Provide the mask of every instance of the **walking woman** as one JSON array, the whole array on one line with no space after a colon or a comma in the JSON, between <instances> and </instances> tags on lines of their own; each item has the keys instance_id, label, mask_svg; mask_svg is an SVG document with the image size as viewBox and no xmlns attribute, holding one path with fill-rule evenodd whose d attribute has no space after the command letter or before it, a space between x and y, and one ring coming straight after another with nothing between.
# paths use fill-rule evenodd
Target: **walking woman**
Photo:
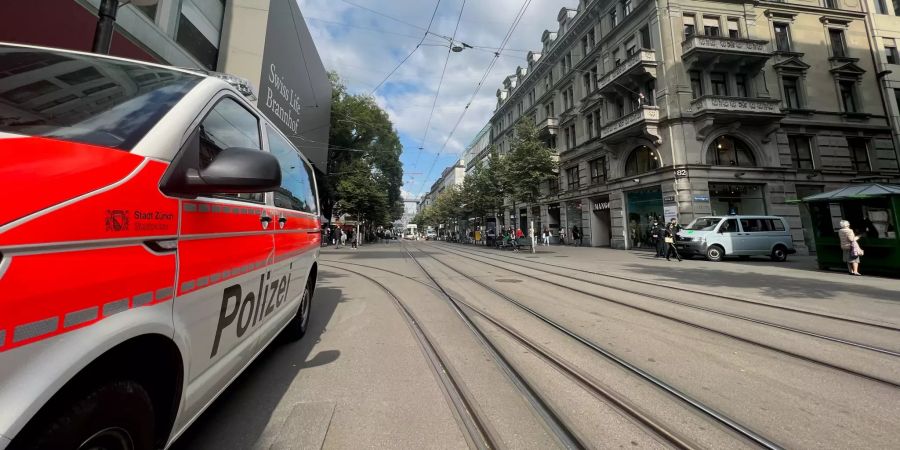
<instances>
[{"instance_id":1,"label":"walking woman","mask_svg":"<svg viewBox=\"0 0 900 450\"><path fill-rule=\"evenodd\" d=\"M677 227L674 223L670 223L665 229L663 238L666 246L666 260L670 261L671 255L675 254L674 255L680 263L682 260L679 254L675 245L675 241L677 233Z\"/></svg>"},{"instance_id":2,"label":"walking woman","mask_svg":"<svg viewBox=\"0 0 900 450\"><path fill-rule=\"evenodd\" d=\"M841 227L838 233L840 241L840 245L843 253L843 261L847 264L850 275L861 276L858 270L860 262L860 257L864 254L858 243L859 236L856 236L854 232L850 227L850 222L842 219L839 223Z\"/></svg>"}]
</instances>

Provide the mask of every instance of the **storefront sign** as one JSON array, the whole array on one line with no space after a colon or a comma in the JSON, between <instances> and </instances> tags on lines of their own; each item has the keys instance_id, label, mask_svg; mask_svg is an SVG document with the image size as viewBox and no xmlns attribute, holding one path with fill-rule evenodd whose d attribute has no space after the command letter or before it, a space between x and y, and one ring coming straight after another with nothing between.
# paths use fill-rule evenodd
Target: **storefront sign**
<instances>
[{"instance_id":1,"label":"storefront sign","mask_svg":"<svg viewBox=\"0 0 900 450\"><path fill-rule=\"evenodd\" d=\"M668 205L664 207L664 219L665 223L669 222L673 219L677 219L678 209L676 205Z\"/></svg>"},{"instance_id":2,"label":"storefront sign","mask_svg":"<svg viewBox=\"0 0 900 450\"><path fill-rule=\"evenodd\" d=\"M664 203L674 203L675 201L675 196L665 196L663 199Z\"/></svg>"},{"instance_id":3,"label":"storefront sign","mask_svg":"<svg viewBox=\"0 0 900 450\"><path fill-rule=\"evenodd\" d=\"M710 200L709 196L707 195L694 195L693 200L696 202L709 202Z\"/></svg>"},{"instance_id":4,"label":"storefront sign","mask_svg":"<svg viewBox=\"0 0 900 450\"><path fill-rule=\"evenodd\" d=\"M599 211L606 210L610 209L610 205L609 202L600 202L598 203L593 203L593 210L595 211Z\"/></svg>"}]
</instances>

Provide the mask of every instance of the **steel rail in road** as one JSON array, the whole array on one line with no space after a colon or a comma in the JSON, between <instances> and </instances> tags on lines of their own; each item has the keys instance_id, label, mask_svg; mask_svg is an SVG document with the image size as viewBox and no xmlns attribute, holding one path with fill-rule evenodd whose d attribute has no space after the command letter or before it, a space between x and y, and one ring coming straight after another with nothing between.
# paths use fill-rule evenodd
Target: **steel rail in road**
<instances>
[{"instance_id":1,"label":"steel rail in road","mask_svg":"<svg viewBox=\"0 0 900 450\"><path fill-rule=\"evenodd\" d=\"M466 439L470 447L478 449L496 449L498 441L470 399L471 395L461 384L455 371L447 364L445 359L424 330L415 316L392 290L379 281L358 271L330 264L322 263L323 266L352 273L365 279L376 285L391 297L412 332L430 365L436 377L440 380L444 393L449 399L456 417L466 432Z\"/></svg>"},{"instance_id":2,"label":"steel rail in road","mask_svg":"<svg viewBox=\"0 0 900 450\"><path fill-rule=\"evenodd\" d=\"M487 337L475 324L463 308L460 301L449 294L437 280L420 263L404 244L404 250L432 283L436 286L457 314L472 332L480 343L523 395L535 411L543 420L553 434L566 449L581 449L587 447L577 435L573 432L569 428L520 374Z\"/></svg>"},{"instance_id":3,"label":"steel rail in road","mask_svg":"<svg viewBox=\"0 0 900 450\"><path fill-rule=\"evenodd\" d=\"M726 415L695 399L671 385L627 361L608 350L561 325L557 322L473 277L458 270L438 259L426 252L418 250L431 257L435 261L513 304L529 314L582 344L631 373L636 375L677 398L707 416L760 446L773 450L780 450L782 447Z\"/></svg>"},{"instance_id":4,"label":"steel rail in road","mask_svg":"<svg viewBox=\"0 0 900 450\"><path fill-rule=\"evenodd\" d=\"M595 298L676 322L685 325L707 331L796 358L860 377L888 385L895 388L900 388L900 383L874 375L863 373L853 369L837 365L832 363L760 342L730 333L712 328L622 301L546 279L485 261L475 260L470 261L476 261L482 264L519 274L533 280L549 284ZM590 281L555 273L551 274L591 284L597 284ZM451 254L462 256L455 252L447 250L441 247L434 247ZM500 261L506 264L511 264L505 261ZM538 270L540 269L528 268L530 270ZM647 294L637 294L643 296ZM609 288L618 289L613 287Z\"/></svg>"},{"instance_id":5,"label":"steel rail in road","mask_svg":"<svg viewBox=\"0 0 900 450\"><path fill-rule=\"evenodd\" d=\"M730 301L750 304L762 307L793 312L800 314L813 316L893 331L900 332L900 327L876 323L867 321L844 317L780 305L767 304L752 300L718 293L702 291L646 279L633 278L611 273L594 271L545 262L541 262L542 265L615 279L642 284L652 283L656 286L688 293L696 294ZM534 262L524 258L509 256L477 250L466 251L457 249L459 251L472 254L478 254L490 259L499 260L495 257L486 256L491 255L520 262ZM615 289L623 289L613 286L595 282L594 284ZM577 278L572 278L582 281L588 281ZM562 276L567 276L562 274L553 273Z\"/></svg>"}]
</instances>

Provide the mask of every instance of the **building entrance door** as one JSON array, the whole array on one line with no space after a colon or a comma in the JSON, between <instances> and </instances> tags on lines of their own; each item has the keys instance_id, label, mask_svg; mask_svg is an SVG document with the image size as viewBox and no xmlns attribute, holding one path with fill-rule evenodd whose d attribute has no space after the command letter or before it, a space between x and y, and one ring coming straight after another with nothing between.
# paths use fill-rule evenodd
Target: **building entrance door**
<instances>
[{"instance_id":1,"label":"building entrance door","mask_svg":"<svg viewBox=\"0 0 900 450\"><path fill-rule=\"evenodd\" d=\"M591 205L592 213L590 216L591 240L591 246L596 247L610 247L612 234L611 227L611 220L609 202L608 197L596 197L591 199Z\"/></svg>"},{"instance_id":2,"label":"building entrance door","mask_svg":"<svg viewBox=\"0 0 900 450\"><path fill-rule=\"evenodd\" d=\"M808 203L799 203L801 225L803 230L804 242L808 249L810 255L815 255L816 251L813 222ZM823 186L798 186L796 188L798 200L806 197L824 192Z\"/></svg>"},{"instance_id":3,"label":"building entrance door","mask_svg":"<svg viewBox=\"0 0 900 450\"><path fill-rule=\"evenodd\" d=\"M626 193L627 205L629 243L631 248L652 248L654 247L649 238L649 230L654 220L662 220L664 211L662 192L660 186L652 186L646 188L630 191Z\"/></svg>"}]
</instances>

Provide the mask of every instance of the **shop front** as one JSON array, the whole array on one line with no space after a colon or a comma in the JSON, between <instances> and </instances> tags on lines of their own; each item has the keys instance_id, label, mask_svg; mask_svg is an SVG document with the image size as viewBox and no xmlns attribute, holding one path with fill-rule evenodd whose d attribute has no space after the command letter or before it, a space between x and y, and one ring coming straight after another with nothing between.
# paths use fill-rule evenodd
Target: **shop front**
<instances>
[{"instance_id":1,"label":"shop front","mask_svg":"<svg viewBox=\"0 0 900 450\"><path fill-rule=\"evenodd\" d=\"M594 247L610 247L612 238L612 231L610 209L610 202L608 196L599 196L590 198L591 211L590 218L590 226L591 234L590 245Z\"/></svg>"},{"instance_id":2,"label":"shop front","mask_svg":"<svg viewBox=\"0 0 900 450\"><path fill-rule=\"evenodd\" d=\"M650 186L644 188L626 192L628 248L653 248L649 238L649 231L654 220L662 221L664 217L664 207L661 186Z\"/></svg>"},{"instance_id":3,"label":"shop front","mask_svg":"<svg viewBox=\"0 0 900 450\"><path fill-rule=\"evenodd\" d=\"M761 184L735 183L719 183L709 182L709 195L711 210L713 215L763 215L767 214L766 202L764 192L765 185Z\"/></svg>"}]
</instances>

